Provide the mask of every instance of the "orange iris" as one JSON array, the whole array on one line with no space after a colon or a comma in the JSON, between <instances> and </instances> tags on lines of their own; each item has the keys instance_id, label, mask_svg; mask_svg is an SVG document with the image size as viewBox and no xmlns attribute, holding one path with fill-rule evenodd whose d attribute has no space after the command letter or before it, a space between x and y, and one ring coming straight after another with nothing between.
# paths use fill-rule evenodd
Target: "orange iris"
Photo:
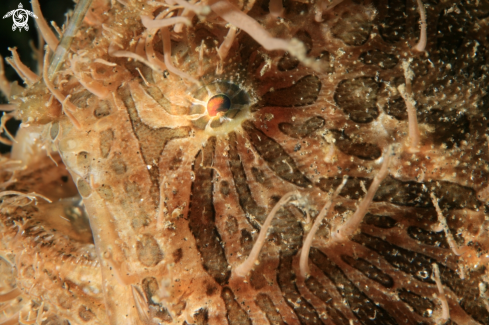
<instances>
[{"instance_id":1,"label":"orange iris","mask_svg":"<svg viewBox=\"0 0 489 325\"><path fill-rule=\"evenodd\" d=\"M220 112L224 112L228 111L231 105L231 101L229 97L224 94L218 94L209 99L208 103L207 104L207 110L209 115L211 116L215 116Z\"/></svg>"}]
</instances>

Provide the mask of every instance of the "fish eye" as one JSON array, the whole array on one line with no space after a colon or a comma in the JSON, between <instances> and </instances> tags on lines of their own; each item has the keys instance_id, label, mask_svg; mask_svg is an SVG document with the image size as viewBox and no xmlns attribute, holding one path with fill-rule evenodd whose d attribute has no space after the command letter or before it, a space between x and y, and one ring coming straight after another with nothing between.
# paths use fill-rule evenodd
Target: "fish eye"
<instances>
[{"instance_id":1,"label":"fish eye","mask_svg":"<svg viewBox=\"0 0 489 325\"><path fill-rule=\"evenodd\" d=\"M238 85L228 81L218 80L203 87L192 93L193 103L190 109L190 115L198 115L202 116L193 122L195 128L203 130L207 133L212 134L225 134L233 130L241 124L241 122L249 117L251 113L250 108L252 101L248 92Z\"/></svg>"},{"instance_id":2,"label":"fish eye","mask_svg":"<svg viewBox=\"0 0 489 325\"><path fill-rule=\"evenodd\" d=\"M207 105L207 109L209 116L215 116L219 113L221 112L225 113L226 112L230 109L231 105L231 99L225 94L218 94L213 96L208 100Z\"/></svg>"}]
</instances>

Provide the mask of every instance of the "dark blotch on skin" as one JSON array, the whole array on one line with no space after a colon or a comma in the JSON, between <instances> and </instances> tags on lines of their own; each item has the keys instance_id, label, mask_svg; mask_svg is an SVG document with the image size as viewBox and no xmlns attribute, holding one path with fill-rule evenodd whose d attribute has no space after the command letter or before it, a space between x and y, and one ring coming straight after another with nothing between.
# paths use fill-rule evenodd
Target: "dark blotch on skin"
<instances>
[{"instance_id":1,"label":"dark blotch on skin","mask_svg":"<svg viewBox=\"0 0 489 325\"><path fill-rule=\"evenodd\" d=\"M302 123L288 123L284 122L279 124L279 130L283 133L293 138L301 139L306 137L310 135L317 130L321 128L325 125L325 120L321 117L317 116L311 118L307 120Z\"/></svg>"},{"instance_id":2,"label":"dark blotch on skin","mask_svg":"<svg viewBox=\"0 0 489 325\"><path fill-rule=\"evenodd\" d=\"M338 149L346 154L351 155L367 160L374 160L379 158L382 154L381 149L376 145L369 143L365 143L356 138L351 138L343 132L335 130L329 130L334 136L336 141L335 145Z\"/></svg>"},{"instance_id":3,"label":"dark blotch on skin","mask_svg":"<svg viewBox=\"0 0 489 325\"><path fill-rule=\"evenodd\" d=\"M407 273L422 282L434 284L432 272L432 264L436 262L434 259L423 254L411 251L390 243L382 239L362 233L352 237L352 240L374 251L379 254L390 264L401 271ZM489 312L486 308L479 293L479 289L478 285L481 280L481 276L485 273L485 268L482 267L474 271L464 280L460 279L459 275L453 270L437 262L440 270L441 283L447 286L459 297L460 305L466 312L476 320L483 324L489 324Z\"/></svg>"},{"instance_id":4,"label":"dark blotch on skin","mask_svg":"<svg viewBox=\"0 0 489 325\"><path fill-rule=\"evenodd\" d=\"M344 262L360 271L367 277L372 280L377 282L383 286L387 288L392 288L394 284L394 280L388 275L384 273L378 268L367 261L361 258L354 258L348 255L342 255L341 257Z\"/></svg>"},{"instance_id":5,"label":"dark blotch on skin","mask_svg":"<svg viewBox=\"0 0 489 325\"><path fill-rule=\"evenodd\" d=\"M144 278L141 284L141 287L146 297L148 304L154 307L149 310L154 314L154 316L160 319L164 322L167 323L172 321L172 318L169 313L167 309L160 304L156 303L152 300L152 297L157 296L159 287L158 282L155 277L148 277Z\"/></svg>"},{"instance_id":6,"label":"dark blotch on skin","mask_svg":"<svg viewBox=\"0 0 489 325\"><path fill-rule=\"evenodd\" d=\"M217 283L222 284L226 283L230 275L230 272L222 244L220 235L215 224L215 212L213 202L213 194L214 190L213 177L214 169L205 167L212 164L216 142L216 137L210 137L205 146L197 155L193 167L195 175L195 179L191 188L192 193L189 208L189 226L192 233L195 238L197 248L201 255L204 269L214 278Z\"/></svg>"},{"instance_id":7,"label":"dark blotch on skin","mask_svg":"<svg viewBox=\"0 0 489 325\"><path fill-rule=\"evenodd\" d=\"M396 220L388 216L376 215L370 214L372 213L367 213L364 218L363 222L369 225L372 225L379 228L385 229L389 229L393 227L397 224Z\"/></svg>"},{"instance_id":8,"label":"dark blotch on skin","mask_svg":"<svg viewBox=\"0 0 489 325\"><path fill-rule=\"evenodd\" d=\"M263 95L261 105L265 106L296 107L311 105L317 101L321 87L321 82L317 76L309 75L300 79L293 85L289 87L274 90Z\"/></svg>"},{"instance_id":9,"label":"dark blotch on skin","mask_svg":"<svg viewBox=\"0 0 489 325\"><path fill-rule=\"evenodd\" d=\"M163 253L160 248L156 240L152 236L148 235L143 235L141 239L136 242L136 250L138 257L139 261L144 265L149 267L157 265L163 258Z\"/></svg>"},{"instance_id":10,"label":"dark blotch on skin","mask_svg":"<svg viewBox=\"0 0 489 325\"><path fill-rule=\"evenodd\" d=\"M108 129L101 132L100 137L100 145L101 153L103 158L107 158L109 154L114 138L114 133L112 129Z\"/></svg>"},{"instance_id":11,"label":"dark blotch on skin","mask_svg":"<svg viewBox=\"0 0 489 325\"><path fill-rule=\"evenodd\" d=\"M398 293L399 298L404 302L410 306L418 314L424 317L431 317L431 314L429 310L433 311L435 306L433 302L425 297L423 297L403 288L401 288Z\"/></svg>"},{"instance_id":12,"label":"dark blotch on skin","mask_svg":"<svg viewBox=\"0 0 489 325\"><path fill-rule=\"evenodd\" d=\"M236 300L234 294L230 288L224 287L221 292L221 296L225 304L227 312L227 317L230 325L252 325L251 321L249 317Z\"/></svg>"},{"instance_id":13,"label":"dark blotch on skin","mask_svg":"<svg viewBox=\"0 0 489 325\"><path fill-rule=\"evenodd\" d=\"M265 294L262 293L257 295L256 300L257 305L259 306L261 310L265 313L267 318L270 323L270 325L285 325L284 321L283 321L281 316L277 311L270 297Z\"/></svg>"},{"instance_id":14,"label":"dark blotch on skin","mask_svg":"<svg viewBox=\"0 0 489 325\"><path fill-rule=\"evenodd\" d=\"M231 132L229 135L229 166L232 173L235 186L241 208L245 211L249 222L255 229L260 229L261 225L260 222L263 223L266 217L264 208L258 206L251 194L251 192L241 159L238 151L237 142L237 137L235 132ZM249 218L251 214L256 218Z\"/></svg>"},{"instance_id":15,"label":"dark blotch on skin","mask_svg":"<svg viewBox=\"0 0 489 325\"><path fill-rule=\"evenodd\" d=\"M379 84L371 77L361 77L359 78L349 79L341 81L338 85L334 96L335 100L338 105L349 117L352 121L359 123L367 123L371 122L378 117L379 113L376 106L377 98L377 94L379 90Z\"/></svg>"},{"instance_id":16,"label":"dark blotch on skin","mask_svg":"<svg viewBox=\"0 0 489 325\"><path fill-rule=\"evenodd\" d=\"M95 117L100 119L101 118L110 115L111 111L111 109L110 105L108 101L99 101L98 105L97 106L94 111L94 113Z\"/></svg>"},{"instance_id":17,"label":"dark blotch on skin","mask_svg":"<svg viewBox=\"0 0 489 325\"><path fill-rule=\"evenodd\" d=\"M380 33L383 39L388 42L393 43L400 41L404 36L406 29L406 17L404 14L406 11L406 0L388 0L387 8L387 12L383 20L380 25Z\"/></svg>"},{"instance_id":18,"label":"dark blotch on skin","mask_svg":"<svg viewBox=\"0 0 489 325\"><path fill-rule=\"evenodd\" d=\"M350 325L349 320L339 310L334 307L334 303L332 298L325 287L318 282L314 277L310 276L305 282L308 289L312 293L320 299L326 304L326 308L329 319L330 317L336 325Z\"/></svg>"},{"instance_id":19,"label":"dark blotch on skin","mask_svg":"<svg viewBox=\"0 0 489 325\"><path fill-rule=\"evenodd\" d=\"M253 238L251 234L248 230L244 229L241 230L240 243L243 250L244 254L249 254L253 246Z\"/></svg>"},{"instance_id":20,"label":"dark blotch on skin","mask_svg":"<svg viewBox=\"0 0 489 325\"><path fill-rule=\"evenodd\" d=\"M278 70L283 71L289 71L295 69L300 63L298 59L287 52L279 61L277 66ZM312 40L310 35L307 31L303 30L299 30L293 37L299 40L305 45L307 55L311 51L312 47Z\"/></svg>"},{"instance_id":21,"label":"dark blotch on skin","mask_svg":"<svg viewBox=\"0 0 489 325\"><path fill-rule=\"evenodd\" d=\"M458 184L445 181L434 181L422 183L411 181L404 182L396 179L388 175L381 184L374 197L375 202L384 201L403 206L409 206L421 208L434 208L430 195L432 191L439 200L439 204L442 209L457 209L466 208L474 210L480 206L476 193L472 188L465 187ZM369 187L373 179L354 177L350 177L348 181L340 193L341 196L347 196L355 200L365 196L360 182L364 182L365 189ZM342 178L327 178L321 177L316 185L323 191L328 191L332 188L336 188L342 182ZM426 191L425 187L430 189L431 192Z\"/></svg>"},{"instance_id":22,"label":"dark blotch on skin","mask_svg":"<svg viewBox=\"0 0 489 325\"><path fill-rule=\"evenodd\" d=\"M302 298L295 283L296 276L293 271L292 263L293 255L289 252L281 252L279 268L277 274L277 280L285 300L290 307L296 314L301 324L306 325L314 325L322 323L317 312L312 305Z\"/></svg>"},{"instance_id":23,"label":"dark blotch on skin","mask_svg":"<svg viewBox=\"0 0 489 325\"><path fill-rule=\"evenodd\" d=\"M174 259L174 262L177 263L183 258L183 252L182 248L179 248L173 252L172 255Z\"/></svg>"},{"instance_id":24,"label":"dark blotch on skin","mask_svg":"<svg viewBox=\"0 0 489 325\"><path fill-rule=\"evenodd\" d=\"M309 256L311 260L335 285L342 296L348 303L353 313L363 324L376 325L397 325L397 323L393 317L384 309L382 307L378 306L350 281L339 267L335 264L322 252L315 248L311 248L310 254Z\"/></svg>"},{"instance_id":25,"label":"dark blotch on skin","mask_svg":"<svg viewBox=\"0 0 489 325\"><path fill-rule=\"evenodd\" d=\"M410 226L407 230L408 235L412 238L423 244L432 246L436 246L447 249L450 247L446 239L444 232L436 232L423 229L418 227Z\"/></svg>"},{"instance_id":26,"label":"dark blotch on skin","mask_svg":"<svg viewBox=\"0 0 489 325\"><path fill-rule=\"evenodd\" d=\"M331 29L333 36L342 40L346 44L352 46L358 46L364 44L368 39L372 28L372 24L368 13L364 11L359 10L355 10L352 7L352 10L348 10L343 13L338 21Z\"/></svg>"},{"instance_id":27,"label":"dark blotch on skin","mask_svg":"<svg viewBox=\"0 0 489 325\"><path fill-rule=\"evenodd\" d=\"M250 122L246 121L242 125L243 128L249 136L250 141L262 158L266 161L268 165L277 175L283 179L300 187L305 188L311 186L311 182L303 175L297 167L295 162L275 140L269 137L259 130Z\"/></svg>"},{"instance_id":28,"label":"dark blotch on skin","mask_svg":"<svg viewBox=\"0 0 489 325\"><path fill-rule=\"evenodd\" d=\"M407 120L408 118L407 110L405 102L402 97L398 96L399 97L389 97L385 106L384 109L386 113L387 114L392 116L398 120Z\"/></svg>"}]
</instances>

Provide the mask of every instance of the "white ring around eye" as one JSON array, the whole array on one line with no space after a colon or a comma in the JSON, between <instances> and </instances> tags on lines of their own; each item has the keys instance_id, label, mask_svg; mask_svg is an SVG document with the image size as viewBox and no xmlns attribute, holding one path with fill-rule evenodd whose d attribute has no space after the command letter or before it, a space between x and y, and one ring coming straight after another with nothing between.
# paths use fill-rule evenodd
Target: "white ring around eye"
<instances>
[{"instance_id":1,"label":"white ring around eye","mask_svg":"<svg viewBox=\"0 0 489 325\"><path fill-rule=\"evenodd\" d=\"M226 134L238 127L242 122L250 116L250 97L246 91L237 85L227 81L217 81L199 88L193 95L194 100L190 110L190 115L203 115L194 121L194 126L203 130L211 135ZM229 108L226 112L222 112L212 115L208 110L209 100L217 95L225 95L230 101Z\"/></svg>"}]
</instances>

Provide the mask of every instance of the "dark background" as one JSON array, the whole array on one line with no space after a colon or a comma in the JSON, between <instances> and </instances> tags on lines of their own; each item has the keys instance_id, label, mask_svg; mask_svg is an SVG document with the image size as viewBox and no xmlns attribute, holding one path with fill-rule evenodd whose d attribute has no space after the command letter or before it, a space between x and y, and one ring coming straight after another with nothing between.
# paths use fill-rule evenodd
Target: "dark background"
<instances>
[{"instance_id":1,"label":"dark background","mask_svg":"<svg viewBox=\"0 0 489 325\"><path fill-rule=\"evenodd\" d=\"M32 40L37 48L38 39L35 19L29 17L28 23L29 27L29 31L25 31L25 29L12 31L12 25L13 23L12 16L4 19L0 19L0 53L3 59L12 56L7 47L17 47L22 62L36 72L36 62L33 57L33 52L29 44ZM39 0L40 6L44 17L50 26L50 22L54 20L60 28L65 22L65 13L74 8L75 4L72 0ZM8 12L18 8L19 3L22 3L24 9L32 11L30 0L1 0L0 7L0 17L2 17ZM9 81L18 81L20 85L24 84L10 65L4 62L6 76ZM12 120L7 123L8 129L14 133L20 122ZM0 144L0 152L4 153L9 151L11 147ZM0 104L7 103L6 97L0 94Z\"/></svg>"}]
</instances>

